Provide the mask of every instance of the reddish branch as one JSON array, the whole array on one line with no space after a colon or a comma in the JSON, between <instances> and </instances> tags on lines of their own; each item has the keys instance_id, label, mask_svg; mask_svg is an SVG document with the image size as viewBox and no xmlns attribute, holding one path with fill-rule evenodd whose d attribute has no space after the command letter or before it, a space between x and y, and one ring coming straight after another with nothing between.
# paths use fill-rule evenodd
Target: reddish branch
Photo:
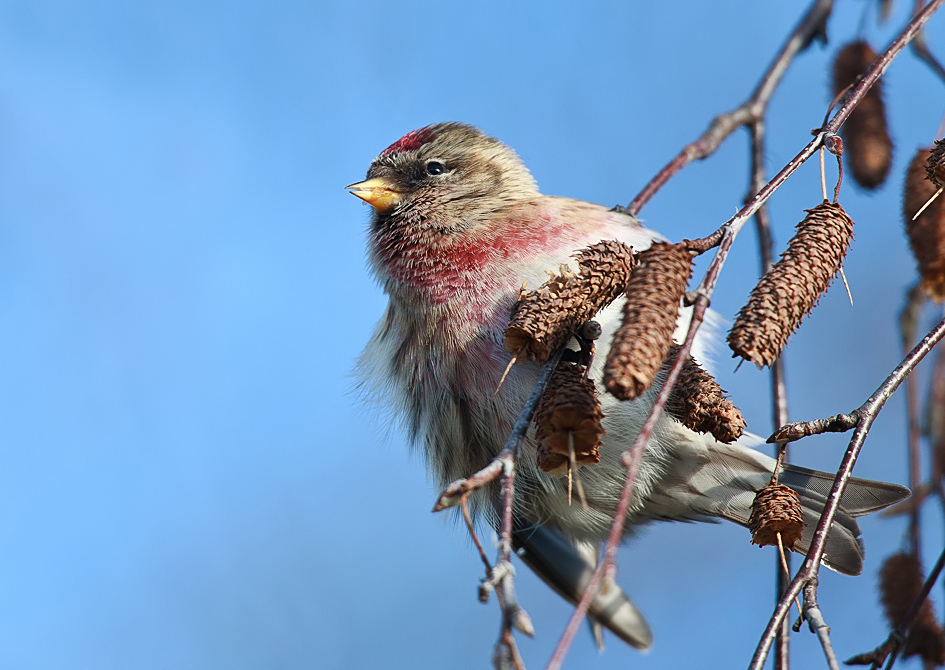
<instances>
[{"instance_id":1,"label":"reddish branch","mask_svg":"<svg viewBox=\"0 0 945 670\"><path fill-rule=\"evenodd\" d=\"M777 606L760 640L749 670L761 669L782 622L786 617L791 601L818 571L825 547L827 530L832 522L859 452L874 419L889 397L909 374L915 366L945 334L945 320L917 345L874 395L856 411L857 425L836 477L804 562ZM825 126L818 137L835 134L852 110L892 61L905 47L945 0L935 0L917 13L903 32L866 72L845 103Z\"/></svg>"},{"instance_id":2,"label":"reddish branch","mask_svg":"<svg viewBox=\"0 0 945 670\"><path fill-rule=\"evenodd\" d=\"M916 492L921 484L920 463L920 439L921 431L919 417L917 382L915 376L909 375L906 386L908 451L909 457L909 488ZM917 320L926 295L917 284L907 294L907 303L900 315L901 342L904 355L914 346ZM911 507L909 515L909 533L912 556L920 557L920 513L921 505L916 504Z\"/></svg>"}]
</instances>

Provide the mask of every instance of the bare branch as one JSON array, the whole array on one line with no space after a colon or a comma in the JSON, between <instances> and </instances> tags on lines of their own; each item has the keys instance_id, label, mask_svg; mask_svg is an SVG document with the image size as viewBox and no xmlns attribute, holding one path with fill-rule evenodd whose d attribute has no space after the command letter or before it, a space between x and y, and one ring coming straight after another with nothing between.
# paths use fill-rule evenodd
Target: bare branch
<instances>
[{"instance_id":1,"label":"bare branch","mask_svg":"<svg viewBox=\"0 0 945 670\"><path fill-rule=\"evenodd\" d=\"M859 418L855 411L849 414L839 414L827 418L814 420L807 422L796 422L785 424L767 439L767 443L781 444L798 440L802 438L827 432L845 432L855 427Z\"/></svg>"},{"instance_id":2,"label":"bare branch","mask_svg":"<svg viewBox=\"0 0 945 670\"><path fill-rule=\"evenodd\" d=\"M816 575L804 586L804 596L803 617L807 620L810 630L817 635L825 654L828 666L832 670L839 670L839 665L829 637L830 629L823 617L817 601L817 580Z\"/></svg>"},{"instance_id":3,"label":"bare branch","mask_svg":"<svg viewBox=\"0 0 945 670\"><path fill-rule=\"evenodd\" d=\"M622 537L636 478L645 448L669 397L673 386L691 350L697 330L703 320L708 304L708 297L702 293L696 300L688 334L667 376L660 393L640 433L629 450L624 452L622 459L627 471L624 487L616 509L615 516L602 557L559 641L547 666L547 670L559 670L569 648L604 577L614 578L616 553Z\"/></svg>"}]
</instances>

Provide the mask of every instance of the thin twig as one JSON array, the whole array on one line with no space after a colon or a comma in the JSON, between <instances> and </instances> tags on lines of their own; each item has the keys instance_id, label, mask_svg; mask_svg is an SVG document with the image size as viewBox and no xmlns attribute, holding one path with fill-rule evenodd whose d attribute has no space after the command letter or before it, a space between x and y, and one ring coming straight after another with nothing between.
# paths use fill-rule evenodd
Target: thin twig
<instances>
[{"instance_id":1,"label":"thin twig","mask_svg":"<svg viewBox=\"0 0 945 670\"><path fill-rule=\"evenodd\" d=\"M945 69L934 56L930 52L925 41L924 34L920 32L913 41L911 45L911 49L916 56L922 61L945 83ZM918 13L924 5L924 0L916 0L914 7L913 14Z\"/></svg>"},{"instance_id":2,"label":"thin twig","mask_svg":"<svg viewBox=\"0 0 945 670\"><path fill-rule=\"evenodd\" d=\"M811 631L817 635L825 654L828 666L832 670L840 670L838 662L829 637L830 629L826 623L817 602L817 578L815 574L807 583L804 588L804 606L803 615L806 620Z\"/></svg>"},{"instance_id":3,"label":"thin twig","mask_svg":"<svg viewBox=\"0 0 945 670\"><path fill-rule=\"evenodd\" d=\"M751 173L749 189L746 200L758 193L767 181L764 163L766 134L763 117L749 126L750 138ZM788 413L783 360L779 357L770 369L772 413L773 427L783 426L788 420ZM773 243L767 206L761 206L754 215L762 276L773 267ZM788 670L790 666L790 634L788 625L786 620L778 634L775 650L774 670ZM781 551L780 556L784 571L776 564L776 602L780 598L790 581L790 556ZM776 451L777 463L774 476L780 471L780 465L788 459L787 443L778 446Z\"/></svg>"},{"instance_id":4,"label":"thin twig","mask_svg":"<svg viewBox=\"0 0 945 670\"><path fill-rule=\"evenodd\" d=\"M722 226L723 235L716 254L700 284L686 340L641 431L629 452L624 453L623 461L627 468L625 484L602 557L547 666L548 670L559 669L604 575L612 579L616 572L615 561L616 551L621 539L636 475L648 439L660 415L681 367L680 361L688 354L723 266L738 233L747 221L786 180L818 150L826 137L834 136L851 112L898 54L944 0L933 0L930 5L913 19L899 38L873 63L833 117L816 135L814 139L773 178L733 217ZM799 594L801 586L796 576L791 586L779 602L771 622L777 622L762 637L752 667L759 669L786 614L781 605ZM826 534L824 523L831 523L839 502L839 492L831 507L829 497L805 565L814 564L814 570L805 574L804 583L816 572L823 554ZM866 434L858 429L851 444L852 460L845 459L838 474L835 488L844 489L849 472L843 477L844 463L851 469ZM869 427L874 417L868 415L859 425ZM879 406L885 403L885 396Z\"/></svg>"},{"instance_id":5,"label":"thin twig","mask_svg":"<svg viewBox=\"0 0 945 670\"><path fill-rule=\"evenodd\" d=\"M492 567L476 532L468 507L468 496L463 496L461 503L461 508L463 517L470 535L485 566L487 576L491 573ZM489 595L486 592L486 597ZM479 596L482 600L482 595Z\"/></svg>"},{"instance_id":6,"label":"thin twig","mask_svg":"<svg viewBox=\"0 0 945 670\"><path fill-rule=\"evenodd\" d=\"M467 478L458 479L447 486L441 493L432 511L437 512L460 503L463 497L484 486L498 477L508 467L510 455L513 463L519 447L526 434L541 398L553 373L566 347L562 348L550 357L542 367L535 385L502 451L484 468Z\"/></svg>"},{"instance_id":7,"label":"thin twig","mask_svg":"<svg viewBox=\"0 0 945 670\"><path fill-rule=\"evenodd\" d=\"M856 411L849 414L839 414L826 418L803 422L796 422L785 424L767 439L768 443L778 444L792 442L810 436L830 432L845 432L855 427L859 419Z\"/></svg>"},{"instance_id":8,"label":"thin twig","mask_svg":"<svg viewBox=\"0 0 945 670\"><path fill-rule=\"evenodd\" d=\"M495 589L502 613L500 633L493 656L494 666L498 669L513 667L519 670L524 670L524 666L516 646L512 632L513 628L529 636L533 636L534 630L529 616L517 603L514 591L514 567L511 562L513 519L515 465L521 443L524 439L548 383L563 354L566 347L561 347L542 367L532 393L528 399L502 451L484 468L470 477L452 482L440 495L433 511L439 511L462 503L465 512L465 501L472 492L484 486L502 474L502 499L500 532L498 546L498 556L495 566L490 569L483 551L481 555L487 566L487 576L480 586L480 600L487 599L490 591ZM474 540L479 547L478 539L473 533Z\"/></svg>"},{"instance_id":9,"label":"thin twig","mask_svg":"<svg viewBox=\"0 0 945 670\"><path fill-rule=\"evenodd\" d=\"M635 216L651 198L678 172L688 164L698 159L703 159L714 153L725 139L741 126L749 126L762 120L766 108L773 94L794 58L809 45L814 38L824 34L826 22L832 10L833 0L815 0L792 32L748 99L732 111L715 118L704 133L695 141L687 145L647 183L626 209Z\"/></svg>"}]
</instances>

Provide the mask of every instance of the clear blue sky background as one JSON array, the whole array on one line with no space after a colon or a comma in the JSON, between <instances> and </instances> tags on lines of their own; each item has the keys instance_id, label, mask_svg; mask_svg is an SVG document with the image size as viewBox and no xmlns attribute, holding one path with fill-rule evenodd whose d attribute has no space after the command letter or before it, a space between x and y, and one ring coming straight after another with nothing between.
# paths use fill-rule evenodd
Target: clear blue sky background
<instances>
[{"instance_id":1,"label":"clear blue sky background","mask_svg":"<svg viewBox=\"0 0 945 670\"><path fill-rule=\"evenodd\" d=\"M460 527L429 512L435 494L397 429L383 424L350 393L350 371L386 301L364 269L367 208L341 189L362 177L372 157L407 131L435 121L460 120L478 125L517 148L546 192L609 204L627 203L653 173L712 119L744 98L805 6L802 2L387 3L365 2L0 2L0 666L11 669L320 668L487 668L498 625L498 608L475 601L481 565ZM895 316L914 273L899 215L901 174L916 147L933 139L945 104L945 87L907 52L887 74L887 93L897 150L891 181L874 197L846 184L841 198L858 225L847 269L856 305L835 285L787 352L792 419L812 418L849 410L867 397L899 360ZM656 646L644 657L614 641L600 658L587 635L578 637L569 668L744 667L773 605L774 553L749 546L747 532L733 525L659 525L622 553L620 579L652 621ZM642 212L648 224L675 240L709 233L736 210L746 190L747 141L740 131L711 159L687 169ZM856 33L865 3L841 0L830 24L830 47L815 46L795 64L771 106L768 166L777 170L806 143L829 101L825 74L833 51ZM874 594L878 562L902 542L902 520L865 520L867 573L857 579L822 575L821 602L841 658L869 649L886 635ZM522 568L517 589L539 632L521 645L529 667L543 667L570 609ZM876 425L856 474L905 482L903 405L898 395ZM723 351L718 374L758 434L771 431L766 374L746 365L737 372ZM800 171L771 201L776 238L782 243L821 195L816 160ZM714 307L729 318L743 302L757 274L754 233L746 229L720 281ZM832 435L796 446L796 462L835 470L846 439ZM798 668L823 662L815 638L806 631L794 636ZM877 29L871 8L865 35L886 44L909 10L899 2L890 26ZM927 564L942 544L939 515L927 522ZM945 16L932 21L928 42L945 58Z\"/></svg>"}]
</instances>

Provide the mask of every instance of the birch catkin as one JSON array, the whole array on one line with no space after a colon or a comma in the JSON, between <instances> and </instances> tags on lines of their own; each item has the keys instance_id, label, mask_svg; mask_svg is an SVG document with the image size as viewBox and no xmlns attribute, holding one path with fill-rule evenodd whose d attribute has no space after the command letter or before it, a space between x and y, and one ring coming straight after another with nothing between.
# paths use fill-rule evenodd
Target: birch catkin
<instances>
[{"instance_id":1,"label":"birch catkin","mask_svg":"<svg viewBox=\"0 0 945 670\"><path fill-rule=\"evenodd\" d=\"M770 483L757 492L752 504L748 525L752 536L752 542L760 546L778 545L777 536L780 532L783 546L787 549L793 549L796 542L800 540L805 523L798 494L786 485Z\"/></svg>"},{"instance_id":2,"label":"birch catkin","mask_svg":"<svg viewBox=\"0 0 945 670\"><path fill-rule=\"evenodd\" d=\"M566 473L572 448L577 467L597 464L600 459L599 449L604 431L601 423L603 416L593 380L585 378L583 367L564 361L555 370L536 412L536 438L538 442L538 465L543 471L556 475Z\"/></svg>"},{"instance_id":3,"label":"birch catkin","mask_svg":"<svg viewBox=\"0 0 945 670\"><path fill-rule=\"evenodd\" d=\"M896 628L905 616L920 593L925 580L919 560L911 553L901 552L887 558L880 570L880 595L886 617L890 627ZM945 664L945 635L936 617L930 601L926 599L923 603L915 620L906 638L903 653L904 659L917 654L927 663L940 666Z\"/></svg>"},{"instance_id":4,"label":"birch catkin","mask_svg":"<svg viewBox=\"0 0 945 670\"><path fill-rule=\"evenodd\" d=\"M624 306L623 322L613 339L604 369L604 384L608 391L621 400L634 399L651 386L670 350L680 303L692 272L692 255L683 245L655 242L651 247L638 255L638 266L634 272L627 287L627 300Z\"/></svg>"},{"instance_id":5,"label":"birch catkin","mask_svg":"<svg viewBox=\"0 0 945 670\"><path fill-rule=\"evenodd\" d=\"M801 321L813 308L839 270L852 238L853 222L840 205L825 201L809 211L804 220L797 225L797 231L779 260L761 279L752 292L747 303L740 311L726 340L735 354L760 366L773 364L790 337Z\"/></svg>"},{"instance_id":6,"label":"birch catkin","mask_svg":"<svg viewBox=\"0 0 945 670\"><path fill-rule=\"evenodd\" d=\"M691 355L683 365L666 405L666 412L692 430L702 433L711 433L719 442L732 443L744 433L746 423L740 411L727 396L725 392L712 376L699 365ZM674 344L664 367L670 367L677 358L680 347Z\"/></svg>"},{"instance_id":7,"label":"birch catkin","mask_svg":"<svg viewBox=\"0 0 945 670\"><path fill-rule=\"evenodd\" d=\"M536 291L526 292L513 306L509 324L504 333L504 350L519 356L518 362L522 364L527 360L546 361L551 354L567 342L578 329L623 293L630 279L635 263L632 248L618 241L602 241L575 253L580 272L576 275L565 265Z\"/></svg>"}]
</instances>

